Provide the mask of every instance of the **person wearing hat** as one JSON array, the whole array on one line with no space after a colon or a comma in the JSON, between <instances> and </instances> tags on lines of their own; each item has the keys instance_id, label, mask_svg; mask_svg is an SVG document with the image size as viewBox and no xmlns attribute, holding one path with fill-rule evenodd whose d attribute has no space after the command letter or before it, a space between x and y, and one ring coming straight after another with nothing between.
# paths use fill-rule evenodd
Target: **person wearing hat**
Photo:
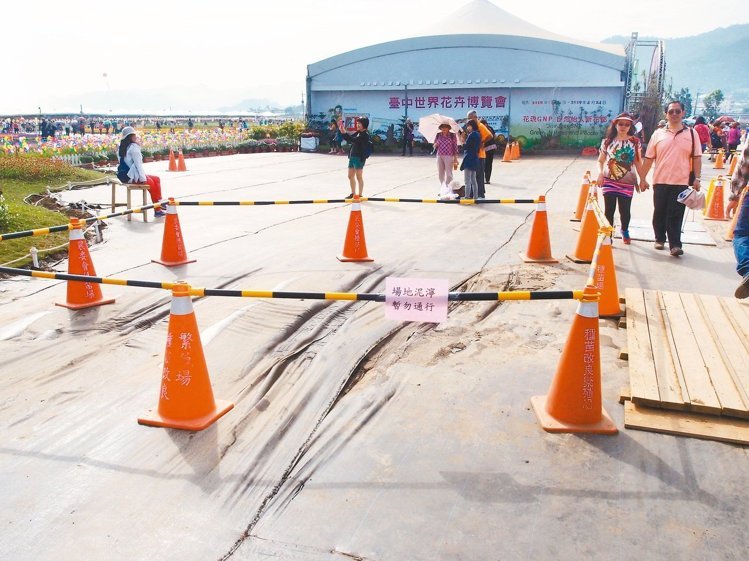
<instances>
[{"instance_id":1,"label":"person wearing hat","mask_svg":"<svg viewBox=\"0 0 749 561\"><path fill-rule=\"evenodd\" d=\"M438 177L441 185L449 185L453 180L453 169L457 169L458 157L458 150L457 137L455 133L451 132L451 126L448 122L444 121L439 126L439 131L433 142L434 149L436 153L438 170Z\"/></svg>"},{"instance_id":2,"label":"person wearing hat","mask_svg":"<svg viewBox=\"0 0 749 561\"><path fill-rule=\"evenodd\" d=\"M614 222L614 215L618 204L623 244L631 244L631 239L628 231L631 215L631 205L634 192L647 189L647 183L642 172L642 164L641 143L636 134L633 117L627 113L622 113L611 121L601 145L598 161L599 168L598 185L602 187L606 217L613 228Z\"/></svg>"},{"instance_id":3,"label":"person wearing hat","mask_svg":"<svg viewBox=\"0 0 749 561\"><path fill-rule=\"evenodd\" d=\"M124 183L139 184L147 183L150 196L153 203L159 202L162 198L160 178L156 176L146 174L143 165L143 158L138 136L134 128L130 126L125 126L121 133L121 139L118 151L118 156L120 163L118 170L118 178ZM162 210L155 210L155 216L160 217L166 215ZM123 170L126 166L127 171Z\"/></svg>"},{"instance_id":4,"label":"person wearing hat","mask_svg":"<svg viewBox=\"0 0 749 561\"><path fill-rule=\"evenodd\" d=\"M646 176L652 166L656 165L653 176L653 196L654 208L652 221L655 240L655 249L663 251L668 240L671 256L676 257L683 255L681 239L681 229L685 206L678 202L678 195L690 185L699 192L702 161L702 152L699 138L692 128L683 125L684 105L680 100L674 100L665 105L665 114L668 124L665 128L655 130L649 141L642 170L642 177Z\"/></svg>"}]
</instances>

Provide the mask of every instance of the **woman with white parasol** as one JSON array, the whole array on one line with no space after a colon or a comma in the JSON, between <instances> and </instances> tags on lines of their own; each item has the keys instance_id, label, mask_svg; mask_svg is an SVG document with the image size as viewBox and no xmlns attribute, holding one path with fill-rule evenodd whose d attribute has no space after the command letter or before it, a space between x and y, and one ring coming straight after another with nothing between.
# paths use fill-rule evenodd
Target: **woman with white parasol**
<instances>
[{"instance_id":1,"label":"woman with white parasol","mask_svg":"<svg viewBox=\"0 0 749 561\"><path fill-rule=\"evenodd\" d=\"M453 119L437 114L433 114L419 119L419 131L422 136L433 144L437 159L438 175L441 186L441 197L451 195L450 184L453 180L453 169L457 169L458 159L458 140L456 132L460 130L458 125Z\"/></svg>"}]
</instances>

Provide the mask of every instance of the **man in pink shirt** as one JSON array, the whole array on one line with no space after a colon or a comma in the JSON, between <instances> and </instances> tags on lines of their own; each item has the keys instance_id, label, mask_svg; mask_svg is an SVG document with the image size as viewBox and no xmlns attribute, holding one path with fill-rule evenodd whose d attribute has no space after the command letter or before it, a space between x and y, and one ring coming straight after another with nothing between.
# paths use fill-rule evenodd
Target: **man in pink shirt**
<instances>
[{"instance_id":1,"label":"man in pink shirt","mask_svg":"<svg viewBox=\"0 0 749 561\"><path fill-rule=\"evenodd\" d=\"M678 258L683 252L680 235L685 206L677 201L677 196L688 187L690 172L694 172L693 188L699 192L701 169L701 143L695 132L683 124L684 107L681 101L670 101L665 108L667 126L654 131L647 146L642 175L645 177L654 163L655 167L652 183L653 189L654 212L652 221L655 237L655 249L663 250L668 239L671 255Z\"/></svg>"}]
</instances>

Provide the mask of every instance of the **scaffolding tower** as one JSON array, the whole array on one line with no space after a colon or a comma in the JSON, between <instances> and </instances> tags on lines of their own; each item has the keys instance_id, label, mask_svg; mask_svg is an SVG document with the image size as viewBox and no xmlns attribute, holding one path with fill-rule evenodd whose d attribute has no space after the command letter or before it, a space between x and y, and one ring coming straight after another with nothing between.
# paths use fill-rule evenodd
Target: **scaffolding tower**
<instances>
[{"instance_id":1,"label":"scaffolding tower","mask_svg":"<svg viewBox=\"0 0 749 561\"><path fill-rule=\"evenodd\" d=\"M637 32L633 32L629 42L625 48L626 58L625 92L624 109L629 112L638 112L645 97L655 98L661 101L664 89L666 65L665 54L665 43L660 40L640 40ZM644 76L640 76L641 61L649 58L649 66L642 70Z\"/></svg>"}]
</instances>

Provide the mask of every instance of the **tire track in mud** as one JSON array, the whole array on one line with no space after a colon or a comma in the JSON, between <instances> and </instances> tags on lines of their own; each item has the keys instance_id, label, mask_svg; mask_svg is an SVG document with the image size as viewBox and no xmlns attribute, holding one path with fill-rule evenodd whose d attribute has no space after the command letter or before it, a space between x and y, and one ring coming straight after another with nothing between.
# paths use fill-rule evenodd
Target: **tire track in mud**
<instances>
[{"instance_id":1,"label":"tire track in mud","mask_svg":"<svg viewBox=\"0 0 749 561\"><path fill-rule=\"evenodd\" d=\"M223 556L219 557L220 561L229 560L248 538L252 537L252 532L276 498L282 501L281 507L285 508L302 490L307 478L293 486L292 490L284 495L281 491L315 440L319 428L340 401L364 378L371 367L365 367L369 362L376 363L373 359L378 355L390 355L391 361L405 352L411 338L418 333L424 334L435 328L432 324L416 326L406 323L394 327L376 341L364 352L357 359L339 385L326 406L321 412L304 442L303 442L277 482L263 500L255 515L239 538ZM536 209L528 213L511 233L485 260L477 271L452 287L450 291L469 291L478 285L487 283L484 275L491 260L509 244L514 241L517 234L526 224ZM336 450L346 444L360 430L370 422L394 395L383 396L383 400L370 410L354 431L337 445ZM517 269L510 269L500 291L510 290L518 284ZM479 322L485 319L500 307L504 303L499 301L485 307L477 320ZM545 195L551 192L559 180L574 163L576 158L560 172L546 191ZM462 302L451 302L449 309L454 310ZM307 352L313 344L320 343L324 346L324 338L311 342ZM387 275L378 274L375 284ZM396 349L389 348L395 343ZM405 347L402 345L405 337ZM404 331L411 331L407 335Z\"/></svg>"}]
</instances>

